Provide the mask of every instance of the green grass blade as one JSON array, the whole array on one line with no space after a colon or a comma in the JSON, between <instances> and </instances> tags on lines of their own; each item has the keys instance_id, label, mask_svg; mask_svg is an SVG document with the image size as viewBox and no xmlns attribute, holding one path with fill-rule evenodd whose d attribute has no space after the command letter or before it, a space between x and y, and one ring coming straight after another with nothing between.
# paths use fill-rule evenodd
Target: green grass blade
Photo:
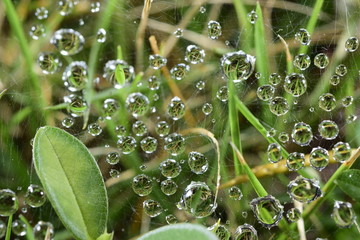
<instances>
[{"instance_id":1,"label":"green grass blade","mask_svg":"<svg viewBox=\"0 0 360 240\"><path fill-rule=\"evenodd\" d=\"M241 49L247 52L252 48L252 43L253 35L252 26L247 17L248 12L242 0L233 0L233 5L234 5L238 21L238 23L241 29L240 28L241 36Z\"/></svg>"},{"instance_id":2,"label":"green grass blade","mask_svg":"<svg viewBox=\"0 0 360 240\"><path fill-rule=\"evenodd\" d=\"M10 239L11 235L12 223L13 215L10 215L8 219L8 221L6 233L5 240L10 240L11 238Z\"/></svg>"},{"instance_id":3,"label":"green grass blade","mask_svg":"<svg viewBox=\"0 0 360 240\"><path fill-rule=\"evenodd\" d=\"M125 78L125 73L121 65L120 64L116 66L115 72L115 76L116 80L120 85L124 85L125 84L126 76Z\"/></svg>"},{"instance_id":4,"label":"green grass blade","mask_svg":"<svg viewBox=\"0 0 360 240\"><path fill-rule=\"evenodd\" d=\"M312 35L315 29L322 6L323 6L324 0L316 0L315 5L314 3L313 11L309 20L307 24L306 28L310 35ZM308 50L309 46L310 45L301 45L299 52L300 53L306 54Z\"/></svg>"},{"instance_id":5,"label":"green grass blade","mask_svg":"<svg viewBox=\"0 0 360 240\"><path fill-rule=\"evenodd\" d=\"M255 45L256 59L256 63L257 71L261 73L261 77L259 80L259 84L261 85L265 84L269 76L269 64L268 47L266 43L266 38L263 19L263 16L260 4L257 2L256 8L256 12L258 16L258 18L255 24L255 30L254 39Z\"/></svg>"},{"instance_id":6,"label":"green grass blade","mask_svg":"<svg viewBox=\"0 0 360 240\"><path fill-rule=\"evenodd\" d=\"M33 232L33 228L32 227L28 221L23 215L19 215L19 219L26 224L26 239L29 240L35 240Z\"/></svg>"}]
</instances>

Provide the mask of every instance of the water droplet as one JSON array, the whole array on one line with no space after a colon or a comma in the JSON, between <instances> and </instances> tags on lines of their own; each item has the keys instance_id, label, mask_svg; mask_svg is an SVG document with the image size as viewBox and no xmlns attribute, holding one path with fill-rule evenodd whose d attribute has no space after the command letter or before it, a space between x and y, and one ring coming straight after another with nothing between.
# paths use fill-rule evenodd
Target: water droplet
<instances>
[{"instance_id":1,"label":"water droplet","mask_svg":"<svg viewBox=\"0 0 360 240\"><path fill-rule=\"evenodd\" d=\"M101 4L99 4L101 3L97 1L95 2L91 2L90 6L90 10L92 13L96 13L100 11Z\"/></svg>"},{"instance_id":2,"label":"water droplet","mask_svg":"<svg viewBox=\"0 0 360 240\"><path fill-rule=\"evenodd\" d=\"M126 100L126 108L136 119L138 116L142 116L148 111L150 103L148 98L144 95L138 92L137 92L129 95Z\"/></svg>"},{"instance_id":3,"label":"water droplet","mask_svg":"<svg viewBox=\"0 0 360 240\"><path fill-rule=\"evenodd\" d=\"M349 144L345 142L339 142L335 144L332 150L333 152L333 159L337 162L338 162L342 163L346 161L350 158L351 154L351 148Z\"/></svg>"},{"instance_id":4,"label":"water droplet","mask_svg":"<svg viewBox=\"0 0 360 240\"><path fill-rule=\"evenodd\" d=\"M157 201L150 199L146 200L143 203L144 212L150 217L152 218L157 216L161 214L163 210L163 209L160 204Z\"/></svg>"},{"instance_id":5,"label":"water droplet","mask_svg":"<svg viewBox=\"0 0 360 240\"><path fill-rule=\"evenodd\" d=\"M85 62L81 61L75 61L66 67L66 68L62 76L62 80L64 81L64 85L66 86L68 90L73 92L78 91L84 89L88 81L88 68Z\"/></svg>"},{"instance_id":6,"label":"water droplet","mask_svg":"<svg viewBox=\"0 0 360 240\"><path fill-rule=\"evenodd\" d=\"M265 85L258 87L257 91L257 95L260 100L267 101L271 100L273 97L275 92L275 88L273 86L269 85Z\"/></svg>"},{"instance_id":7,"label":"water droplet","mask_svg":"<svg viewBox=\"0 0 360 240\"><path fill-rule=\"evenodd\" d=\"M34 208L36 208L42 206L46 201L46 196L43 188L37 185L31 184L27 189L27 191L25 195L25 203L30 206Z\"/></svg>"},{"instance_id":8,"label":"water droplet","mask_svg":"<svg viewBox=\"0 0 360 240\"><path fill-rule=\"evenodd\" d=\"M172 214L170 214L166 216L165 219L167 223L167 224L171 225L169 224L174 224L178 223L178 221L176 217Z\"/></svg>"},{"instance_id":9,"label":"water droplet","mask_svg":"<svg viewBox=\"0 0 360 240\"><path fill-rule=\"evenodd\" d=\"M287 169L288 167L289 171L297 171L303 168L305 163L305 155L302 153L296 152L292 152L294 153L290 153L286 161Z\"/></svg>"},{"instance_id":10,"label":"water droplet","mask_svg":"<svg viewBox=\"0 0 360 240\"><path fill-rule=\"evenodd\" d=\"M110 177L115 178L119 178L120 176L120 172L118 170L114 169L110 169L109 173Z\"/></svg>"},{"instance_id":11,"label":"water droplet","mask_svg":"<svg viewBox=\"0 0 360 240\"><path fill-rule=\"evenodd\" d=\"M252 24L255 24L258 18L258 17L257 13L253 10L247 14L248 21Z\"/></svg>"},{"instance_id":12,"label":"water droplet","mask_svg":"<svg viewBox=\"0 0 360 240\"><path fill-rule=\"evenodd\" d=\"M124 86L132 81L134 74L134 68L126 62L122 60L110 60L105 64L103 72L104 72L103 77L117 89L124 87ZM125 77L125 81L123 82L116 78L116 72L120 67L124 73Z\"/></svg>"},{"instance_id":13,"label":"water droplet","mask_svg":"<svg viewBox=\"0 0 360 240\"><path fill-rule=\"evenodd\" d=\"M48 10L44 7L38 7L40 8L36 8L35 12L35 16L38 18L36 19L43 20L48 18Z\"/></svg>"},{"instance_id":14,"label":"water droplet","mask_svg":"<svg viewBox=\"0 0 360 240\"><path fill-rule=\"evenodd\" d=\"M270 74L269 78L269 82L270 84L275 86L279 84L281 82L282 78L280 74L276 73L271 73L273 74Z\"/></svg>"},{"instance_id":15,"label":"water droplet","mask_svg":"<svg viewBox=\"0 0 360 240\"><path fill-rule=\"evenodd\" d=\"M156 133L161 137L164 137L169 134L170 128L169 124L165 121L161 121L156 124L155 129Z\"/></svg>"},{"instance_id":16,"label":"water droplet","mask_svg":"<svg viewBox=\"0 0 360 240\"><path fill-rule=\"evenodd\" d=\"M170 179L167 179L161 182L161 190L165 195L169 196L175 194L178 188L178 186L174 181Z\"/></svg>"},{"instance_id":17,"label":"water droplet","mask_svg":"<svg viewBox=\"0 0 360 240\"><path fill-rule=\"evenodd\" d=\"M244 223L246 224L238 226L235 232L234 236L234 240L258 240L258 237L256 229L251 225Z\"/></svg>"},{"instance_id":18,"label":"water droplet","mask_svg":"<svg viewBox=\"0 0 360 240\"><path fill-rule=\"evenodd\" d=\"M13 214L18 210L19 206L19 204L18 199L16 195L12 190L8 189L4 189L0 190L0 216L9 216Z\"/></svg>"},{"instance_id":19,"label":"water droplet","mask_svg":"<svg viewBox=\"0 0 360 240\"><path fill-rule=\"evenodd\" d=\"M336 74L340 76L345 76L347 73L347 68L344 64L340 64L336 67L335 72Z\"/></svg>"},{"instance_id":20,"label":"water droplet","mask_svg":"<svg viewBox=\"0 0 360 240\"><path fill-rule=\"evenodd\" d=\"M167 107L167 112L170 117L175 121L178 120L184 116L185 112L185 105L181 99L179 97L175 96L174 99L173 97Z\"/></svg>"},{"instance_id":21,"label":"water droplet","mask_svg":"<svg viewBox=\"0 0 360 240\"><path fill-rule=\"evenodd\" d=\"M327 67L329 63L329 59L327 55L323 53L321 53L317 54L314 58L314 65L320 69L323 69Z\"/></svg>"},{"instance_id":22,"label":"water droplet","mask_svg":"<svg viewBox=\"0 0 360 240\"><path fill-rule=\"evenodd\" d=\"M102 129L100 125L97 123L91 123L90 125L89 123L87 130L88 128L88 133L93 136L97 136L101 134L102 133Z\"/></svg>"},{"instance_id":23,"label":"water droplet","mask_svg":"<svg viewBox=\"0 0 360 240\"><path fill-rule=\"evenodd\" d=\"M35 226L34 225L33 232L35 240L42 240L46 239L47 233L49 233L50 239L53 239L54 233L54 229L53 225L49 222L39 221Z\"/></svg>"},{"instance_id":24,"label":"water droplet","mask_svg":"<svg viewBox=\"0 0 360 240\"><path fill-rule=\"evenodd\" d=\"M350 37L345 43L345 50L348 52L353 52L357 50L359 46L359 41L357 37Z\"/></svg>"},{"instance_id":25,"label":"water droplet","mask_svg":"<svg viewBox=\"0 0 360 240\"><path fill-rule=\"evenodd\" d=\"M331 76L330 80L330 84L334 86L337 86L339 84L341 79L340 78L338 75L335 74Z\"/></svg>"},{"instance_id":26,"label":"water droplet","mask_svg":"<svg viewBox=\"0 0 360 240\"><path fill-rule=\"evenodd\" d=\"M299 176L294 180L290 181L288 185L288 189L287 191L290 197L293 199L303 203L308 203L313 201L322 195L321 190L317 181Z\"/></svg>"},{"instance_id":27,"label":"water droplet","mask_svg":"<svg viewBox=\"0 0 360 240\"><path fill-rule=\"evenodd\" d=\"M100 28L97 32L96 37L97 42L102 43L104 43L105 42L107 37L107 33L105 29L104 28Z\"/></svg>"},{"instance_id":28,"label":"water droplet","mask_svg":"<svg viewBox=\"0 0 360 240\"><path fill-rule=\"evenodd\" d=\"M299 122L294 125L291 136L294 142L299 145L301 146L310 145L308 144L312 141L313 137L312 129L311 129L310 125L307 124L303 122Z\"/></svg>"},{"instance_id":29,"label":"water droplet","mask_svg":"<svg viewBox=\"0 0 360 240\"><path fill-rule=\"evenodd\" d=\"M74 6L74 2L71 0L58 0L58 10L60 15L65 16L70 14L73 10Z\"/></svg>"},{"instance_id":30,"label":"water droplet","mask_svg":"<svg viewBox=\"0 0 360 240\"><path fill-rule=\"evenodd\" d=\"M212 20L210 21L209 21L207 25L208 33L209 38L215 40L219 38L222 34L222 28L219 22Z\"/></svg>"},{"instance_id":31,"label":"water droplet","mask_svg":"<svg viewBox=\"0 0 360 240\"><path fill-rule=\"evenodd\" d=\"M217 237L220 240L229 240L231 236L231 234L227 228L223 225L222 225L218 222L208 228L208 230L212 231Z\"/></svg>"},{"instance_id":32,"label":"water droplet","mask_svg":"<svg viewBox=\"0 0 360 240\"><path fill-rule=\"evenodd\" d=\"M296 32L295 36L295 40L299 42L300 44L305 45L309 45L311 41L311 38L309 33L306 29L302 28L297 32Z\"/></svg>"},{"instance_id":33,"label":"water droplet","mask_svg":"<svg viewBox=\"0 0 360 240\"><path fill-rule=\"evenodd\" d=\"M132 136L123 136L125 137L120 137L117 142L117 146L122 153L125 154L129 154L133 152L137 146L136 141Z\"/></svg>"},{"instance_id":34,"label":"water droplet","mask_svg":"<svg viewBox=\"0 0 360 240\"><path fill-rule=\"evenodd\" d=\"M346 119L346 123L349 124L357 120L357 116L353 114L350 114Z\"/></svg>"},{"instance_id":35,"label":"water droplet","mask_svg":"<svg viewBox=\"0 0 360 240\"><path fill-rule=\"evenodd\" d=\"M16 235L17 236L25 236L27 232L27 227L25 223L19 219L18 219L12 222L12 233Z\"/></svg>"},{"instance_id":36,"label":"water droplet","mask_svg":"<svg viewBox=\"0 0 360 240\"><path fill-rule=\"evenodd\" d=\"M265 227L269 228L269 229L274 226L277 226L278 222L281 220L283 212L283 207L281 204L279 200L270 195L269 195L265 197L261 197L254 199L250 202L250 206L255 216L261 224Z\"/></svg>"},{"instance_id":37,"label":"water droplet","mask_svg":"<svg viewBox=\"0 0 360 240\"><path fill-rule=\"evenodd\" d=\"M75 121L74 118L71 117L67 117L63 119L62 122L62 126L66 128L70 128L74 125Z\"/></svg>"},{"instance_id":38,"label":"water droplet","mask_svg":"<svg viewBox=\"0 0 360 240\"><path fill-rule=\"evenodd\" d=\"M148 80L148 85L150 90L154 91L159 89L160 85L160 83L157 77L155 76L151 76Z\"/></svg>"},{"instance_id":39,"label":"water droplet","mask_svg":"<svg viewBox=\"0 0 360 240\"><path fill-rule=\"evenodd\" d=\"M45 26L42 24L37 24L33 25L30 29L29 34L32 39L37 40L40 38L45 36L46 34Z\"/></svg>"},{"instance_id":40,"label":"water droplet","mask_svg":"<svg viewBox=\"0 0 360 240\"><path fill-rule=\"evenodd\" d=\"M159 168L163 176L169 178L173 178L177 177L180 173L182 169L180 165L176 160L172 159L168 159L162 162L161 161Z\"/></svg>"},{"instance_id":41,"label":"water droplet","mask_svg":"<svg viewBox=\"0 0 360 240\"><path fill-rule=\"evenodd\" d=\"M291 74L286 76L284 86L285 91L295 97L298 97L302 95L306 92L307 86L307 82L303 74L293 73Z\"/></svg>"},{"instance_id":42,"label":"water droplet","mask_svg":"<svg viewBox=\"0 0 360 240\"><path fill-rule=\"evenodd\" d=\"M196 174L201 174L205 173L208 169L209 166L207 158L201 153L193 151L189 153L188 158L188 164L192 172L193 172Z\"/></svg>"},{"instance_id":43,"label":"water droplet","mask_svg":"<svg viewBox=\"0 0 360 240\"><path fill-rule=\"evenodd\" d=\"M205 103L202 107L202 112L206 115L208 115L212 113L213 109L213 105L210 103Z\"/></svg>"},{"instance_id":44,"label":"water droplet","mask_svg":"<svg viewBox=\"0 0 360 240\"><path fill-rule=\"evenodd\" d=\"M157 54L153 54L155 55L150 55L149 58L149 66L154 69L156 70L161 68L165 66L167 62L167 59L166 58L161 56Z\"/></svg>"},{"instance_id":45,"label":"water droplet","mask_svg":"<svg viewBox=\"0 0 360 240\"><path fill-rule=\"evenodd\" d=\"M5 236L7 229L6 225L0 218L0 238L3 238Z\"/></svg>"},{"instance_id":46,"label":"water droplet","mask_svg":"<svg viewBox=\"0 0 360 240\"><path fill-rule=\"evenodd\" d=\"M319 98L319 107L324 110L329 112L333 110L336 106L336 100L333 94L329 93L323 93Z\"/></svg>"},{"instance_id":47,"label":"water droplet","mask_svg":"<svg viewBox=\"0 0 360 240\"><path fill-rule=\"evenodd\" d=\"M299 209L297 208L291 208L286 212L286 216L289 222L294 222L298 221L301 217L301 213Z\"/></svg>"},{"instance_id":48,"label":"water droplet","mask_svg":"<svg viewBox=\"0 0 360 240\"><path fill-rule=\"evenodd\" d=\"M78 32L72 29L61 29L56 31L50 40L50 43L54 45L60 52L61 54L66 56L70 55L74 55L80 52L83 48L85 41L84 37Z\"/></svg>"},{"instance_id":49,"label":"water droplet","mask_svg":"<svg viewBox=\"0 0 360 240\"><path fill-rule=\"evenodd\" d=\"M152 153L156 151L158 145L158 141L154 138L149 136L147 137L146 137L140 141L140 146L142 150L146 153Z\"/></svg>"},{"instance_id":50,"label":"water droplet","mask_svg":"<svg viewBox=\"0 0 360 240\"><path fill-rule=\"evenodd\" d=\"M107 154L106 157L106 162L110 164L110 165L114 165L118 163L119 163L120 159L120 154L117 152L111 152Z\"/></svg>"},{"instance_id":51,"label":"water droplet","mask_svg":"<svg viewBox=\"0 0 360 240\"><path fill-rule=\"evenodd\" d=\"M235 52L231 52L226 54L222 56L221 61L221 63L222 71L226 78L235 82L240 82L250 77L250 76L253 72L254 71L256 58L253 56L249 55L242 51L239 51Z\"/></svg>"},{"instance_id":52,"label":"water droplet","mask_svg":"<svg viewBox=\"0 0 360 240\"><path fill-rule=\"evenodd\" d=\"M201 13L205 13L206 12L206 8L203 6L202 5L199 9L200 14Z\"/></svg>"},{"instance_id":53,"label":"water droplet","mask_svg":"<svg viewBox=\"0 0 360 240\"><path fill-rule=\"evenodd\" d=\"M174 33L175 37L179 38L183 36L183 30L184 29L178 28L174 31L173 35Z\"/></svg>"},{"instance_id":54,"label":"water droplet","mask_svg":"<svg viewBox=\"0 0 360 240\"><path fill-rule=\"evenodd\" d=\"M279 141L283 143L287 143L289 140L289 135L285 132L280 132L278 137Z\"/></svg>"},{"instance_id":55,"label":"water droplet","mask_svg":"<svg viewBox=\"0 0 360 240\"><path fill-rule=\"evenodd\" d=\"M333 121L329 120L324 120L319 124L318 129L319 132L321 137L327 140L331 140L335 139L338 135L339 131L338 125Z\"/></svg>"},{"instance_id":56,"label":"water droplet","mask_svg":"<svg viewBox=\"0 0 360 240\"><path fill-rule=\"evenodd\" d=\"M311 62L311 61L310 57L306 54L300 54L295 56L293 61L293 65L300 70L305 70L310 66Z\"/></svg>"},{"instance_id":57,"label":"water droplet","mask_svg":"<svg viewBox=\"0 0 360 240\"><path fill-rule=\"evenodd\" d=\"M356 219L356 216L352 207L352 204L348 202L336 201L335 200L333 211L331 215L337 226L341 228L348 228L353 224Z\"/></svg>"},{"instance_id":58,"label":"water droplet","mask_svg":"<svg viewBox=\"0 0 360 240\"><path fill-rule=\"evenodd\" d=\"M266 134L267 137L274 137L275 136L277 131L276 130L275 128L272 128L268 130Z\"/></svg>"},{"instance_id":59,"label":"water droplet","mask_svg":"<svg viewBox=\"0 0 360 240\"><path fill-rule=\"evenodd\" d=\"M56 72L62 65L62 63L56 54L53 53L43 52L39 54L37 61L39 66L44 74L52 74Z\"/></svg>"},{"instance_id":60,"label":"water droplet","mask_svg":"<svg viewBox=\"0 0 360 240\"><path fill-rule=\"evenodd\" d=\"M206 217L212 214L215 210L217 206L215 202L214 196L212 192L208 186L203 182L196 182L192 181L185 189L184 193L181 197L180 201L177 205L179 209L182 209L190 213L197 218L201 218Z\"/></svg>"},{"instance_id":61,"label":"water droplet","mask_svg":"<svg viewBox=\"0 0 360 240\"><path fill-rule=\"evenodd\" d=\"M267 149L267 158L271 163L275 163L281 160L282 158L281 152L281 148L279 144L275 143L270 143Z\"/></svg>"},{"instance_id":62,"label":"water droplet","mask_svg":"<svg viewBox=\"0 0 360 240\"><path fill-rule=\"evenodd\" d=\"M233 200L234 200L238 201L242 199L243 195L239 187L234 186L230 188L229 191L229 197Z\"/></svg>"},{"instance_id":63,"label":"water droplet","mask_svg":"<svg viewBox=\"0 0 360 240\"><path fill-rule=\"evenodd\" d=\"M289 110L289 105L286 99L282 97L275 97L270 101L269 108L272 113L278 116L281 116L286 114Z\"/></svg>"},{"instance_id":64,"label":"water droplet","mask_svg":"<svg viewBox=\"0 0 360 240\"><path fill-rule=\"evenodd\" d=\"M186 61L192 64L198 64L203 62L205 57L205 51L199 47L195 45L188 45L186 49L185 56L185 61Z\"/></svg>"},{"instance_id":65,"label":"water droplet","mask_svg":"<svg viewBox=\"0 0 360 240\"><path fill-rule=\"evenodd\" d=\"M104 117L109 120L113 119L112 118L119 108L119 103L114 99L109 99L111 98L107 99L103 102L103 107Z\"/></svg>"},{"instance_id":66,"label":"water droplet","mask_svg":"<svg viewBox=\"0 0 360 240\"><path fill-rule=\"evenodd\" d=\"M353 102L353 97L351 96L347 96L345 97L341 100L342 102L342 106L345 107L349 107Z\"/></svg>"},{"instance_id":67,"label":"water droplet","mask_svg":"<svg viewBox=\"0 0 360 240\"><path fill-rule=\"evenodd\" d=\"M323 148L319 147L315 147L317 148L313 148L310 154L310 156L309 158L311 166L315 169L319 171L321 171L328 165L329 159L329 154L327 150Z\"/></svg>"},{"instance_id":68,"label":"water droplet","mask_svg":"<svg viewBox=\"0 0 360 240\"><path fill-rule=\"evenodd\" d=\"M218 90L216 95L219 100L223 102L226 102L228 99L229 92L227 86L223 86L218 89L220 90Z\"/></svg>"},{"instance_id":69,"label":"water droplet","mask_svg":"<svg viewBox=\"0 0 360 240\"><path fill-rule=\"evenodd\" d=\"M117 137L121 137L125 136L126 132L127 132L125 127L121 125L115 127L115 132L117 136Z\"/></svg>"},{"instance_id":70,"label":"water droplet","mask_svg":"<svg viewBox=\"0 0 360 240\"><path fill-rule=\"evenodd\" d=\"M196 88L200 91L204 89L205 87L205 82L203 81L198 81L196 84Z\"/></svg>"},{"instance_id":71,"label":"water droplet","mask_svg":"<svg viewBox=\"0 0 360 240\"><path fill-rule=\"evenodd\" d=\"M153 186L152 181L150 177L144 174L139 174L141 175L138 175L133 178L132 187L133 191L138 195L141 196L145 196L149 195L152 191Z\"/></svg>"},{"instance_id":72,"label":"water droplet","mask_svg":"<svg viewBox=\"0 0 360 240\"><path fill-rule=\"evenodd\" d=\"M191 68L187 65L183 63L180 63L173 67L170 71L171 77L177 80L181 80L186 76L190 69Z\"/></svg>"},{"instance_id":73,"label":"water droplet","mask_svg":"<svg viewBox=\"0 0 360 240\"><path fill-rule=\"evenodd\" d=\"M132 128L132 132L137 136L141 136L145 135L148 131L148 130L144 122L139 120L134 123L133 122Z\"/></svg>"}]
</instances>

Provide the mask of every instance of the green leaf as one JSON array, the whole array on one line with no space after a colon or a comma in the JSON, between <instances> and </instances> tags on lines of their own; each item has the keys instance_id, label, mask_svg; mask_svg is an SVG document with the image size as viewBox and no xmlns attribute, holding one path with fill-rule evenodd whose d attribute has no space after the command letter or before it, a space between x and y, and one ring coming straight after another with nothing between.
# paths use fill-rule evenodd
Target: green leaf
<instances>
[{"instance_id":1,"label":"green leaf","mask_svg":"<svg viewBox=\"0 0 360 240\"><path fill-rule=\"evenodd\" d=\"M58 128L46 126L39 129L35 135L33 149L33 155L35 168L49 200L66 228L77 238L87 240L97 239L106 232L108 205L107 195L103 179L99 168L94 158L83 143L70 134Z\"/></svg>"},{"instance_id":2,"label":"green leaf","mask_svg":"<svg viewBox=\"0 0 360 240\"><path fill-rule=\"evenodd\" d=\"M341 173L338 177L336 181L341 190L358 202L360 202L360 170L356 169L350 169Z\"/></svg>"},{"instance_id":3,"label":"green leaf","mask_svg":"<svg viewBox=\"0 0 360 240\"><path fill-rule=\"evenodd\" d=\"M258 18L255 24L255 32L254 37L255 41L256 61L257 72L261 72L262 76L259 80L259 81L261 85L265 83L269 76L269 62L268 51L269 47L266 43L266 37L263 19L263 16L260 4L257 1L256 11Z\"/></svg>"},{"instance_id":4,"label":"green leaf","mask_svg":"<svg viewBox=\"0 0 360 240\"><path fill-rule=\"evenodd\" d=\"M168 239L185 240L193 239L200 240L217 240L218 238L210 231L204 227L199 225L184 223L182 224L177 224L165 226L152 231L137 239L140 240L170 240Z\"/></svg>"},{"instance_id":5,"label":"green leaf","mask_svg":"<svg viewBox=\"0 0 360 240\"><path fill-rule=\"evenodd\" d=\"M124 85L125 83L125 74L123 68L122 69L121 65L117 65L115 71L115 76L116 80L120 85Z\"/></svg>"}]
</instances>

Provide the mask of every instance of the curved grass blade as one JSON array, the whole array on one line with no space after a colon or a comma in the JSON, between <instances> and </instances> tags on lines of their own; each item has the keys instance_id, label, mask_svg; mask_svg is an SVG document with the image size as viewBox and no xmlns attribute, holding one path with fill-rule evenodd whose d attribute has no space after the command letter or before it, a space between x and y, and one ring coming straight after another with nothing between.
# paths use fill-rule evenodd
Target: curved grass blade
<instances>
[{"instance_id":1,"label":"curved grass blade","mask_svg":"<svg viewBox=\"0 0 360 240\"><path fill-rule=\"evenodd\" d=\"M108 202L107 195L102 175L94 158L83 143L73 136L66 132L58 128L47 126L39 129L36 134L34 139L33 152L34 163L36 171L51 203L66 228L78 239L90 240L99 238L106 235L106 229L108 210Z\"/></svg>"},{"instance_id":2,"label":"curved grass blade","mask_svg":"<svg viewBox=\"0 0 360 240\"><path fill-rule=\"evenodd\" d=\"M193 239L200 240L216 240L218 239L212 232L208 230L203 226L199 225L185 223L183 224L177 224L165 226L152 231L137 239L140 240L166 240L170 239L183 240Z\"/></svg>"}]
</instances>

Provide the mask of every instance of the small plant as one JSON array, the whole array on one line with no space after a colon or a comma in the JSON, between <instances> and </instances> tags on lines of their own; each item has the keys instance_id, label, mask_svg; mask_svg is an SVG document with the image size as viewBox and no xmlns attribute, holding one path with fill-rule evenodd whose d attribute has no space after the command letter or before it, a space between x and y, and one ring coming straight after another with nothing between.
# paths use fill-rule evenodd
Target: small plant
<instances>
[{"instance_id":1,"label":"small plant","mask_svg":"<svg viewBox=\"0 0 360 240\"><path fill-rule=\"evenodd\" d=\"M1 178L0 185L0 238L101 240L124 239L158 240L167 239L237 239L360 239L360 231L357 218L360 209L360 166L357 160L360 154L359 107L359 32L357 28L359 3L355 1L245 1L150 1L139 2L125 1L16 1L5 0L0 3L7 21L0 21L0 57L1 61L0 104L2 111L0 118Z\"/></svg>"}]
</instances>

